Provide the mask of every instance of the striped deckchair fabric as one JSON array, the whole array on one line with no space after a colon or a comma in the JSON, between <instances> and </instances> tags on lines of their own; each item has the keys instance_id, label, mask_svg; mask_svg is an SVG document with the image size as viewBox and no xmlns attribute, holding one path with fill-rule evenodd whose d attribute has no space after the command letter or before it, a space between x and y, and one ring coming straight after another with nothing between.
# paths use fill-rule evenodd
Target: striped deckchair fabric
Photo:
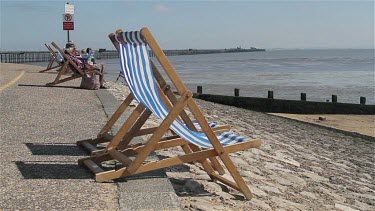
<instances>
[{"instance_id":1,"label":"striped deckchair fabric","mask_svg":"<svg viewBox=\"0 0 375 211\"><path fill-rule=\"evenodd\" d=\"M243 193L246 199L251 199L252 195L248 187L228 155L230 153L261 146L261 141L256 139L251 140L229 132L229 126L218 126L214 123L208 123L192 97L192 93L185 86L150 32L147 28L143 28L139 31L124 32L120 29L108 36L119 52L121 70L131 93L124 101L99 133L97 139L80 141L76 144L95 150L94 144L110 141L104 150L97 151L94 155L79 160L79 165L84 165L94 172L96 181L104 181L132 175L189 162L199 162L213 181L217 181L229 186ZM144 162L148 155L156 150L164 149L177 146L181 147L185 154L157 161ZM113 137L108 135L109 130L128 107L134 99L139 103L119 130ZM123 164L123 168L106 171L100 167L101 163L110 160L116 160ZM162 75L148 55L150 49L173 84L167 84ZM141 128L152 113L162 121L158 127L148 128ZM145 143L130 145L131 141L135 136L152 134ZM220 175L225 173L222 163L232 177L232 181ZM171 90L172 85L176 88L180 97L176 97ZM191 119L187 113L188 109L195 120ZM165 135L168 130L172 132L172 136ZM222 160L221 164L218 159Z\"/></svg>"},{"instance_id":2,"label":"striped deckchair fabric","mask_svg":"<svg viewBox=\"0 0 375 211\"><path fill-rule=\"evenodd\" d=\"M119 44L119 53L121 62L120 64L127 83L136 100L146 106L155 115L161 120L165 119L170 112L161 99L157 86L157 83L152 70L149 57L148 55L147 44L144 40L139 31L135 31L133 32L122 32L120 35L125 42L125 44ZM177 119L171 124L171 129L186 140L194 144L204 148L212 148L212 145L205 134L190 130L187 126ZM223 132L218 135L219 142L224 146L240 142L246 141L247 139L229 132Z\"/></svg>"}]
</instances>

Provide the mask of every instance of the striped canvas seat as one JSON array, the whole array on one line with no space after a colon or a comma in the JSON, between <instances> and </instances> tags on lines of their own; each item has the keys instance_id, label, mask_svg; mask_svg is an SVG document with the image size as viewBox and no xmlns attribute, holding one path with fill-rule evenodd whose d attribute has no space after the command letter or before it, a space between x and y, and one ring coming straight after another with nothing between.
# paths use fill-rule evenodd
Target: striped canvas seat
<instances>
[{"instance_id":1,"label":"striped canvas seat","mask_svg":"<svg viewBox=\"0 0 375 211\"><path fill-rule=\"evenodd\" d=\"M124 32L120 35L125 42L125 45L120 42L118 47L121 64L121 68L125 77L124 77L127 84L135 99L149 109L157 117L162 120L166 118L170 111L160 98L157 82L153 74L148 53L148 46L139 31L134 31L130 32ZM203 148L212 148L211 143L205 134L191 130L183 123L177 119L171 124L171 129L177 134L186 140L194 144ZM229 132L223 132L216 135L222 146L225 146L249 140Z\"/></svg>"}]
</instances>

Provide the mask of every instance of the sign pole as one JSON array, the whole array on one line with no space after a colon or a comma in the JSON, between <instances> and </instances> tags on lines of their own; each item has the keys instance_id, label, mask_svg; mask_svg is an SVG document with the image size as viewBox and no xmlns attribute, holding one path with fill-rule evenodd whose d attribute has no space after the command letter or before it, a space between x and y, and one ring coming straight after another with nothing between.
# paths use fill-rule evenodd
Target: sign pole
<instances>
[{"instance_id":1,"label":"sign pole","mask_svg":"<svg viewBox=\"0 0 375 211\"><path fill-rule=\"evenodd\" d=\"M67 42L70 42L69 31L68 29L67 32Z\"/></svg>"}]
</instances>

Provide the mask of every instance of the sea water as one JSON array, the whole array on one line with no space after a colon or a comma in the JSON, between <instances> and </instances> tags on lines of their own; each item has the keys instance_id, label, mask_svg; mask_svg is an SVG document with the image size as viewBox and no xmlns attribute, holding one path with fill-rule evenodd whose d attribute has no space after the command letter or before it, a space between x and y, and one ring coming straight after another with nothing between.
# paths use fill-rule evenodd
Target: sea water
<instances>
[{"instance_id":1,"label":"sea water","mask_svg":"<svg viewBox=\"0 0 375 211\"><path fill-rule=\"evenodd\" d=\"M197 86L203 86L203 93L211 94L234 95L234 88L240 89L240 96L261 97L267 97L267 91L273 91L275 99L286 99L299 100L301 93L306 93L308 101L318 101L322 102L331 101L332 95L337 95L338 102L349 103L359 103L360 97L366 97L366 104L375 104L375 63L374 50L268 50L264 52L253 52L209 54L178 56L169 56L168 58L188 88L196 93ZM115 81L120 71L119 60L115 59L97 60L106 64L106 79ZM156 59L152 58L159 70L162 70Z\"/></svg>"}]
</instances>

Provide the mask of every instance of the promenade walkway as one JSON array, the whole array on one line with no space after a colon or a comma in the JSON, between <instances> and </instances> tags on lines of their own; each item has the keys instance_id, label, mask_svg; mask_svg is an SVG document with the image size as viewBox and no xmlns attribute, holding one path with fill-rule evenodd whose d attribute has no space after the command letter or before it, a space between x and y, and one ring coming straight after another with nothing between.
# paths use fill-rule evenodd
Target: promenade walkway
<instances>
[{"instance_id":1,"label":"promenade walkway","mask_svg":"<svg viewBox=\"0 0 375 211\"><path fill-rule=\"evenodd\" d=\"M95 182L90 172L84 168L77 165L77 160L88 154L74 145L76 141L94 137L119 105L118 101L106 90L95 91L78 89L79 80L69 82L53 87L44 87L45 83L50 82L56 77L55 73L37 73L42 67L28 65L0 64L0 162L1 166L0 175L0 210L137 210L141 209L152 210L180 210L180 205L178 199L164 171L154 172L148 175L140 175L140 179L120 180L116 182L99 183Z\"/></svg>"}]
</instances>

